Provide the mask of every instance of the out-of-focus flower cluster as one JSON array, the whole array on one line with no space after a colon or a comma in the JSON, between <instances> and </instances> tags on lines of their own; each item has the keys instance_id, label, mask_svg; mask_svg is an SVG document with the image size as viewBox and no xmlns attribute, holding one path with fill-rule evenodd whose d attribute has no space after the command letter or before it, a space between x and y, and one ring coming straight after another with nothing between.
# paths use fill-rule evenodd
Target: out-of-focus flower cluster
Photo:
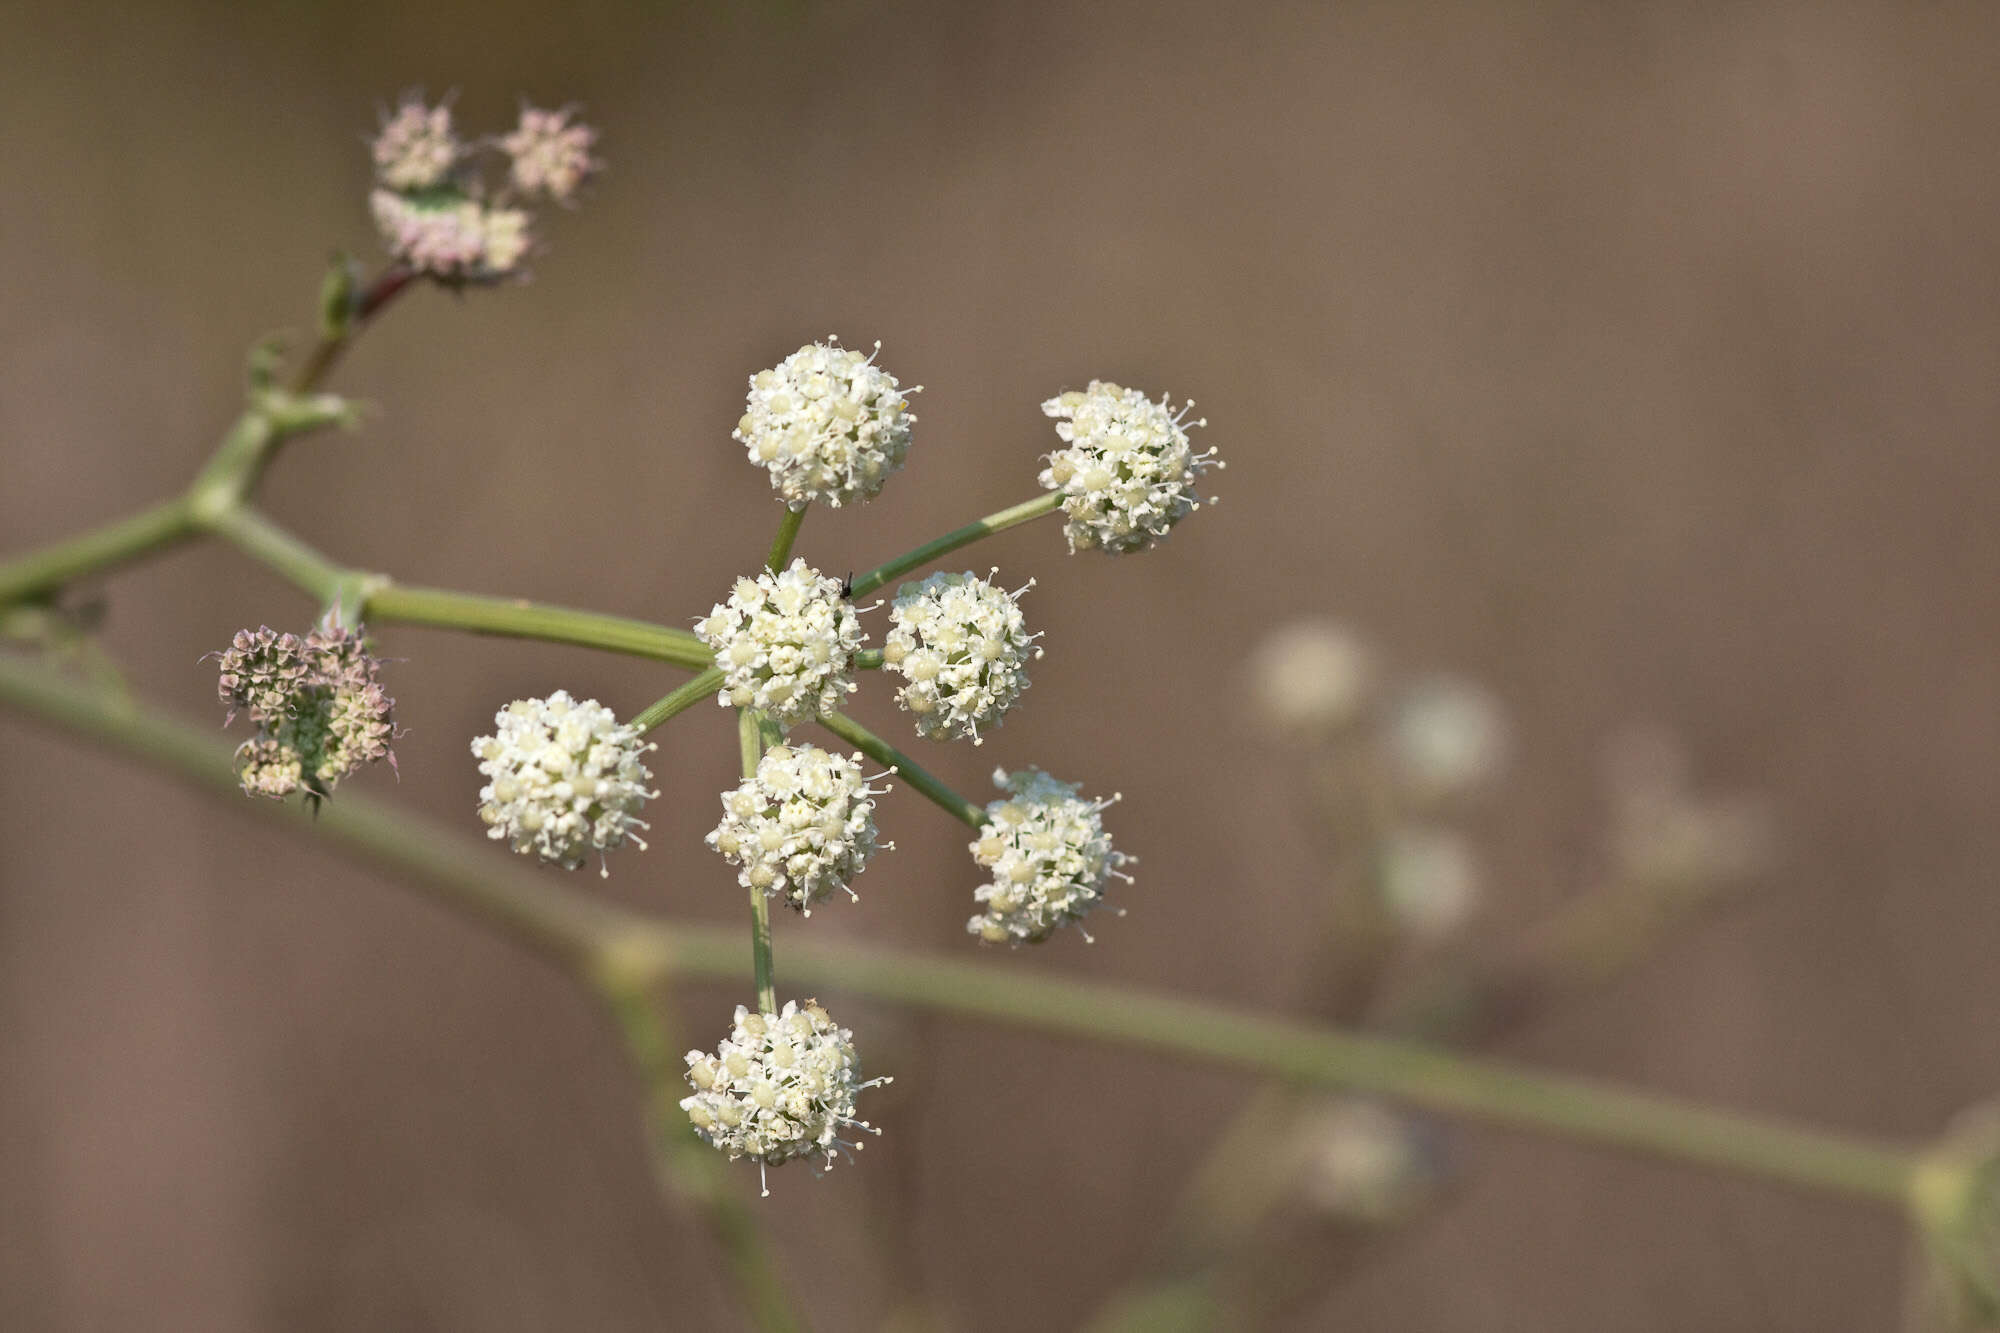
<instances>
[{"instance_id":1,"label":"out-of-focus flower cluster","mask_svg":"<svg viewBox=\"0 0 2000 1333\"><path fill-rule=\"evenodd\" d=\"M464 141L456 134L449 102L431 106L411 95L385 118L370 148L377 180L369 202L379 234L393 258L419 273L452 284L497 281L517 274L533 246L532 217L517 201L543 198L567 205L599 165L590 153L597 133L588 126L571 122L569 110L546 111L524 106L518 128L496 141ZM480 155L496 147L509 159L504 186L490 197L478 166Z\"/></svg>"},{"instance_id":2,"label":"out-of-focus flower cluster","mask_svg":"<svg viewBox=\"0 0 2000 1333\"><path fill-rule=\"evenodd\" d=\"M393 703L376 679L380 663L368 653L361 627L350 629L330 621L303 637L262 627L236 633L230 647L220 653L219 695L231 721L241 711L258 726L258 734L238 748L237 773L247 793L281 799L301 790L316 798L328 795L339 781L369 762L391 757Z\"/></svg>"}]
</instances>

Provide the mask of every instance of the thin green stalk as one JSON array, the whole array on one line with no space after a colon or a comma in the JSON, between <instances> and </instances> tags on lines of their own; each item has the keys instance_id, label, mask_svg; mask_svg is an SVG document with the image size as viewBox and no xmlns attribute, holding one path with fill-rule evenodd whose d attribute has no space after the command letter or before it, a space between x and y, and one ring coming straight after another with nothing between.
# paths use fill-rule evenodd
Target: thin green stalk
<instances>
[{"instance_id":1,"label":"thin green stalk","mask_svg":"<svg viewBox=\"0 0 2000 1333\"><path fill-rule=\"evenodd\" d=\"M923 957L804 937L788 948L788 973L794 980L949 1014L1137 1047L1311 1085L1370 1093L1433 1110L1894 1206L1903 1206L1922 1155L1904 1147L1632 1091L1599 1079L1543 1073L1507 1062L1194 1001L1175 994L1082 981L1012 965ZM739 931L669 922L599 902L494 856L488 848L357 793L341 792L314 821L290 805L245 799L236 786L229 746L209 733L121 705L35 665L0 654L0 700L214 792L227 793L240 811L312 833L408 877L414 888L474 920L494 926L579 973L647 987L678 977L734 980L745 974Z\"/></svg>"},{"instance_id":2,"label":"thin green stalk","mask_svg":"<svg viewBox=\"0 0 2000 1333\"><path fill-rule=\"evenodd\" d=\"M642 734L649 733L673 717L718 692L725 674L720 668L710 666L635 716L631 722Z\"/></svg>"},{"instance_id":3,"label":"thin green stalk","mask_svg":"<svg viewBox=\"0 0 2000 1333\"><path fill-rule=\"evenodd\" d=\"M868 594L897 578L985 537L1054 512L1059 508L1062 497L1059 492L1051 492L987 516L916 548L854 579L851 594L858 597Z\"/></svg>"},{"instance_id":4,"label":"thin green stalk","mask_svg":"<svg viewBox=\"0 0 2000 1333\"><path fill-rule=\"evenodd\" d=\"M821 725L892 771L899 778L949 814L976 830L985 825L986 817L982 808L961 796L911 758L846 715L831 712L818 718Z\"/></svg>"},{"instance_id":5,"label":"thin green stalk","mask_svg":"<svg viewBox=\"0 0 2000 1333\"><path fill-rule=\"evenodd\" d=\"M252 559L262 563L324 604L336 601L356 575L327 558L251 507L239 505L223 510L208 521L210 530L227 540Z\"/></svg>"},{"instance_id":6,"label":"thin green stalk","mask_svg":"<svg viewBox=\"0 0 2000 1333\"><path fill-rule=\"evenodd\" d=\"M806 512L804 508L793 510L788 508L775 536L765 563L768 570L775 573L782 569L789 559Z\"/></svg>"},{"instance_id":7,"label":"thin green stalk","mask_svg":"<svg viewBox=\"0 0 2000 1333\"><path fill-rule=\"evenodd\" d=\"M193 536L197 531L186 498L177 496L140 512L0 564L0 606L51 592L71 580L123 564Z\"/></svg>"},{"instance_id":8,"label":"thin green stalk","mask_svg":"<svg viewBox=\"0 0 2000 1333\"><path fill-rule=\"evenodd\" d=\"M748 889L751 910L752 934L753 975L760 1013L771 1014L777 1013L768 897L760 888L753 886ZM766 743L762 716L754 708L739 709L739 734L743 775L747 778L755 778Z\"/></svg>"},{"instance_id":9,"label":"thin green stalk","mask_svg":"<svg viewBox=\"0 0 2000 1333\"><path fill-rule=\"evenodd\" d=\"M638 620L528 601L383 582L367 588L364 609L371 620L432 626L476 633L577 645L659 660L685 667L704 668L713 662L713 652L689 631Z\"/></svg>"},{"instance_id":10,"label":"thin green stalk","mask_svg":"<svg viewBox=\"0 0 2000 1333\"><path fill-rule=\"evenodd\" d=\"M765 1333L796 1333L806 1327L789 1302L761 1227L730 1184L726 1165L714 1148L700 1141L678 1103L685 1086L673 1027L657 1006L657 998L642 988L610 986L601 989L646 1089L646 1136L664 1192L683 1199L699 1211L725 1259L735 1287L754 1326Z\"/></svg>"}]
</instances>

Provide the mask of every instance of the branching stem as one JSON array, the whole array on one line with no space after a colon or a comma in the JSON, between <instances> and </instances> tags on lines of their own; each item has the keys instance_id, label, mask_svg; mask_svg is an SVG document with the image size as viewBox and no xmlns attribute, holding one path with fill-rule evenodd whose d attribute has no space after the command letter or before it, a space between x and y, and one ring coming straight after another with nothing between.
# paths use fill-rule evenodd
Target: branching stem
<instances>
[{"instance_id":1,"label":"branching stem","mask_svg":"<svg viewBox=\"0 0 2000 1333\"><path fill-rule=\"evenodd\" d=\"M1060 492L1050 492L994 513L924 544L853 579L852 596L860 597L879 589L891 581L985 537L1054 512L1059 508L1062 498Z\"/></svg>"},{"instance_id":2,"label":"branching stem","mask_svg":"<svg viewBox=\"0 0 2000 1333\"><path fill-rule=\"evenodd\" d=\"M839 713L822 715L818 720L822 726L894 772L896 776L952 816L976 830L985 825L986 817L982 808L957 793L907 755L851 718Z\"/></svg>"}]
</instances>

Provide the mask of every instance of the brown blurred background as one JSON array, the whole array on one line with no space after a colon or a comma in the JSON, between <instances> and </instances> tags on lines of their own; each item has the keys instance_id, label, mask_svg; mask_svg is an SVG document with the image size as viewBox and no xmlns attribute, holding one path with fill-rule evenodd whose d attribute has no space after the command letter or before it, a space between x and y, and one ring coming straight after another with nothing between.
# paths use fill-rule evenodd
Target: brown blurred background
<instances>
[{"instance_id":1,"label":"brown blurred background","mask_svg":"<svg viewBox=\"0 0 2000 1333\"><path fill-rule=\"evenodd\" d=\"M1508 703L1518 744L1490 843L1493 929L1536 917L1574 890L1600 820L1599 743L1634 716L1677 728L1709 780L1769 792L1788 833L1785 873L1610 991L1510 1040L1514 1057L1865 1133L1918 1138L2000 1085L1994 971L1998 461L2000 14L1985 6L1217 5L423 5L0 5L0 551L55 538L180 487L236 409L244 348L268 329L304 326L330 249L372 255L363 136L400 89L456 90L464 126L501 128L519 97L585 103L612 166L521 289L409 299L367 335L336 383L376 406L364 430L297 446L270 480L268 507L334 555L402 577L687 623L763 551L779 509L729 438L748 373L831 331L926 387L911 468L867 509L811 515L800 550L829 571L863 566L1032 491L1046 395L1098 375L1195 398L1228 462L1222 502L1143 558L1068 557L1046 523L968 553L1024 582L1049 651L1023 707L986 747L922 751L968 793L995 763L1032 763L1125 797L1110 826L1141 862L1125 919L1002 961L1296 1009L1316 873L1288 791L1296 770L1246 719L1241 658L1265 628L1304 610L1350 618L1405 658L1479 676ZM10 1329L629 1329L734 1325L701 1228L652 1193L632 1080L600 1019L571 983L373 876L7 716L0 732L0 1326ZM836 1010L899 1082L870 1109L887 1131L853 1171L781 1173L761 1211L826 1329L870 1329L913 1281L966 1330L1070 1327L1137 1264L1188 1163L1245 1090L1219 1073L983 1027L916 1021L847 996ZM1465 1187L1434 1222L1297 1315L1298 1327L1813 1330L1885 1327L1896 1313L1902 1232L1884 1213L1527 1138L1468 1133ZM635 711L677 673L578 651L392 629L402 780L368 787L472 832L471 737L505 700L562 686ZM229 552L200 547L110 580L107 638L148 697L197 722L219 721L206 653L243 624L303 628L314 608ZM735 759L727 715L704 707L665 733L652 853L617 855L605 893L679 915L733 919L734 879L699 845ZM904 792L879 812L900 849L804 929L962 952L971 876L962 831ZM899 1191L915 1222L896 1265L870 1255L868 1230ZM686 1021L706 1041L737 995L690 991ZM876 681L858 711L905 735Z\"/></svg>"}]
</instances>

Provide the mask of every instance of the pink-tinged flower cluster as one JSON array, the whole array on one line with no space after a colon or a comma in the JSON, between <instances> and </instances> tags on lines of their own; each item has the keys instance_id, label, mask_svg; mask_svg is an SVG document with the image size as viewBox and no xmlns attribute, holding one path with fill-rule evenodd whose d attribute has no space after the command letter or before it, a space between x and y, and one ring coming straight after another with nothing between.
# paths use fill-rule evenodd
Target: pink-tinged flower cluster
<instances>
[{"instance_id":1,"label":"pink-tinged flower cluster","mask_svg":"<svg viewBox=\"0 0 2000 1333\"><path fill-rule=\"evenodd\" d=\"M516 129L499 141L511 160L510 180L514 188L528 196L543 196L564 205L571 203L584 182L603 165L590 154L599 133L592 127L571 120L571 109L545 110L524 106Z\"/></svg>"},{"instance_id":2,"label":"pink-tinged flower cluster","mask_svg":"<svg viewBox=\"0 0 2000 1333\"><path fill-rule=\"evenodd\" d=\"M279 799L301 790L315 798L327 795L339 781L364 765L387 757L392 763L393 703L376 679L380 663L367 652L362 630L329 622L303 638L269 629L238 631L229 649L220 653L219 697L232 721L240 710L259 726L258 735L237 750L238 776L247 792Z\"/></svg>"},{"instance_id":3,"label":"pink-tinged flower cluster","mask_svg":"<svg viewBox=\"0 0 2000 1333\"><path fill-rule=\"evenodd\" d=\"M524 108L520 128L498 140L467 143L455 134L449 105L430 106L411 96L385 119L371 147L377 175L369 206L385 248L401 264L444 283L494 282L518 275L534 246L531 214L512 203L515 196L544 196L566 204L597 165L589 150L597 134L591 127L570 121L570 112ZM499 191L490 195L477 168L477 155L497 148L507 153L509 168Z\"/></svg>"}]
</instances>

